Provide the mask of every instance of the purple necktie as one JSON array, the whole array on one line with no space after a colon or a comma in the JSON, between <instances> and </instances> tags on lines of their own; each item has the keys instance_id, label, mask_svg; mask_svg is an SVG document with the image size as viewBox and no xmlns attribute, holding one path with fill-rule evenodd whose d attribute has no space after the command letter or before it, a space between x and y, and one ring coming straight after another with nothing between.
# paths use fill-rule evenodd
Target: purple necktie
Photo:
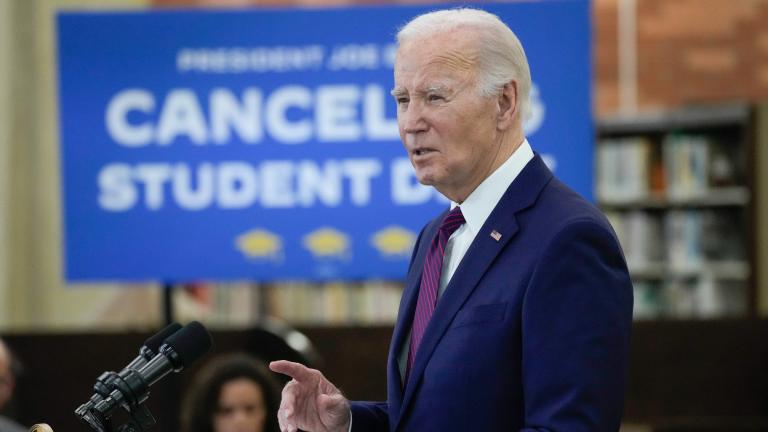
<instances>
[{"instance_id":1,"label":"purple necktie","mask_svg":"<svg viewBox=\"0 0 768 432\"><path fill-rule=\"evenodd\" d=\"M445 248L449 238L465 221L461 209L457 206L446 216L433 240L425 259L417 303L412 326L412 331L407 359L406 376L406 383L410 374L416 354L423 337L426 328L436 306L437 298L441 275Z\"/></svg>"}]
</instances>

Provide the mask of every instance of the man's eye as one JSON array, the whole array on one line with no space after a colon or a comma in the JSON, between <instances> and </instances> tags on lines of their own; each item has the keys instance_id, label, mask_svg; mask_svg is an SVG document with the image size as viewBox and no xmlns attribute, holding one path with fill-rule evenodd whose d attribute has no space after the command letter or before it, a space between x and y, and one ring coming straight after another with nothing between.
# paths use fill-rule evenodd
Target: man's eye
<instances>
[{"instance_id":1,"label":"man's eye","mask_svg":"<svg viewBox=\"0 0 768 432\"><path fill-rule=\"evenodd\" d=\"M427 96L427 100L431 102L441 101L445 99L440 95L435 94L431 94Z\"/></svg>"},{"instance_id":2,"label":"man's eye","mask_svg":"<svg viewBox=\"0 0 768 432\"><path fill-rule=\"evenodd\" d=\"M397 101L397 105L404 105L409 103L409 99L405 97L399 97L395 100Z\"/></svg>"}]
</instances>

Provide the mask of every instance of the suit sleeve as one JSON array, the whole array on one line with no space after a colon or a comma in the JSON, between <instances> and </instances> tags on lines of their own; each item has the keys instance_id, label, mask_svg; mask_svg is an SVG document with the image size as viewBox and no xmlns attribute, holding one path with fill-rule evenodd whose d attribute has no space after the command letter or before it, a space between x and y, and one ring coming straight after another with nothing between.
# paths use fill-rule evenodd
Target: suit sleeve
<instances>
[{"instance_id":1,"label":"suit sleeve","mask_svg":"<svg viewBox=\"0 0 768 432\"><path fill-rule=\"evenodd\" d=\"M554 236L533 273L524 298L522 320L522 360L525 421L523 432L544 431L618 431L622 415L632 314L632 286L620 246L609 226L590 219L571 223Z\"/></svg>"},{"instance_id":2,"label":"suit sleeve","mask_svg":"<svg viewBox=\"0 0 768 432\"><path fill-rule=\"evenodd\" d=\"M387 407L387 403L383 402L351 402L352 420L351 432L389 432L389 420Z\"/></svg>"}]
</instances>

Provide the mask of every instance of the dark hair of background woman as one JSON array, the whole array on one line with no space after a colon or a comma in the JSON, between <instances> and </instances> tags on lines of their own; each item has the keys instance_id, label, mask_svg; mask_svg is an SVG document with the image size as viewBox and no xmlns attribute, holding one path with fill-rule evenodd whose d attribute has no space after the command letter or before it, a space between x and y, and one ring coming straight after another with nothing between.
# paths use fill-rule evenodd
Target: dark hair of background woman
<instances>
[{"instance_id":1,"label":"dark hair of background woman","mask_svg":"<svg viewBox=\"0 0 768 432\"><path fill-rule=\"evenodd\" d=\"M218 403L221 390L224 384L239 378L247 378L257 383L263 393L266 411L265 432L279 432L277 418L280 396L280 387L277 381L265 365L251 356L241 353L218 356L204 366L195 376L187 392L182 405L181 416L181 422L182 432L213 432L213 419L218 407Z\"/></svg>"}]
</instances>

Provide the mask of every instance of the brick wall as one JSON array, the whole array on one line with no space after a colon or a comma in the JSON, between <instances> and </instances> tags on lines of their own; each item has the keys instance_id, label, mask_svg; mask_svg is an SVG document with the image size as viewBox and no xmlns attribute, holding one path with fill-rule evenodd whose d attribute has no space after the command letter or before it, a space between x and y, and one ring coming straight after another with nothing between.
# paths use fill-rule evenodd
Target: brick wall
<instances>
[{"instance_id":1,"label":"brick wall","mask_svg":"<svg viewBox=\"0 0 768 432\"><path fill-rule=\"evenodd\" d=\"M615 111L619 106L619 66L617 53L619 49L618 38L618 13L617 0L593 0L593 48L595 77L594 82L594 102L596 106L597 112L603 113Z\"/></svg>"},{"instance_id":2,"label":"brick wall","mask_svg":"<svg viewBox=\"0 0 768 432\"><path fill-rule=\"evenodd\" d=\"M677 106L689 103L735 100L763 100L768 98L768 11L768 0L640 0L637 12L639 106Z\"/></svg>"}]
</instances>

